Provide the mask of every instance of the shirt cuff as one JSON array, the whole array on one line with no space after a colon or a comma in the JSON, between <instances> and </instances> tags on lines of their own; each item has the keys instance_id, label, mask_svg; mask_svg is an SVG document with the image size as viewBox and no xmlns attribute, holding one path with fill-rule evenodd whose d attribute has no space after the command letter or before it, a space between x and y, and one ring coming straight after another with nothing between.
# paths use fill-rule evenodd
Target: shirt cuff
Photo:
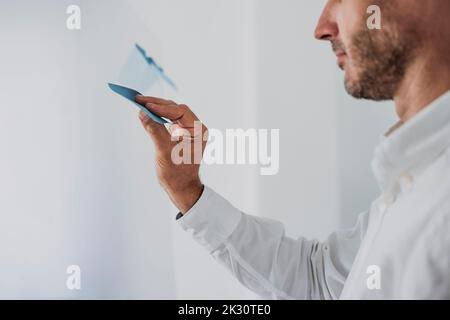
<instances>
[{"instance_id":1,"label":"shirt cuff","mask_svg":"<svg viewBox=\"0 0 450 320\"><path fill-rule=\"evenodd\" d=\"M242 218L242 213L234 207L225 199L207 186L205 186L202 195L195 205L183 216L177 215L177 221L182 229L192 234L193 238L202 245L210 252L214 251L222 244L223 244L236 228Z\"/></svg>"}]
</instances>

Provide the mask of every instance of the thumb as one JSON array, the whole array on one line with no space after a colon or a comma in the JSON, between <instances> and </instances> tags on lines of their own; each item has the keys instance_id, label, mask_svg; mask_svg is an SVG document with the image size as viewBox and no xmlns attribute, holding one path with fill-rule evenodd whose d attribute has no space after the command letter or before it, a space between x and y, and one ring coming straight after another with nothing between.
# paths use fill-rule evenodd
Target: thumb
<instances>
[{"instance_id":1,"label":"thumb","mask_svg":"<svg viewBox=\"0 0 450 320\"><path fill-rule=\"evenodd\" d=\"M171 136L165 126L154 121L149 117L142 111L139 112L139 117L145 129L153 141L156 147L160 151L164 151L171 150Z\"/></svg>"}]
</instances>

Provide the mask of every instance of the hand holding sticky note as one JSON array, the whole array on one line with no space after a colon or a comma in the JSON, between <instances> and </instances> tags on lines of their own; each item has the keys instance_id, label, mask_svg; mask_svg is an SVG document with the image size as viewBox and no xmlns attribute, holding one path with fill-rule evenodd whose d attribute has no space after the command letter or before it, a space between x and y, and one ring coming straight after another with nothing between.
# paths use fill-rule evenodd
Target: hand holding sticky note
<instances>
[{"instance_id":1,"label":"hand holding sticky note","mask_svg":"<svg viewBox=\"0 0 450 320\"><path fill-rule=\"evenodd\" d=\"M109 88L118 94L130 101L136 106L140 109L149 117L153 120L161 124L165 124L170 122L160 117L153 113L143 106L139 104L135 101L136 96L138 95L142 95L142 94L135 90L129 88L114 84L110 83L108 83Z\"/></svg>"}]
</instances>

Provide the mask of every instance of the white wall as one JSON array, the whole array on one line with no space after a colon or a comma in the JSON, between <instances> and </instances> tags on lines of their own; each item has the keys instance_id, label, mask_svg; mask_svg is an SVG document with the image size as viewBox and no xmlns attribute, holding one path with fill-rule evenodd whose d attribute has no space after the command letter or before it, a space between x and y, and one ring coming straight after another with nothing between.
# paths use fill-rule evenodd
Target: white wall
<instances>
[{"instance_id":1,"label":"white wall","mask_svg":"<svg viewBox=\"0 0 450 320\"><path fill-rule=\"evenodd\" d=\"M258 125L264 128L281 128L281 158L280 173L274 177L258 177L260 211L262 215L282 220L286 225L288 235L295 237L301 236L324 239L337 225L337 191L336 116L337 110L336 99L337 91L334 76L336 70L335 63L328 44L317 42L313 36L317 20L324 5L325 1L308 1L283 0L279 1L258 1L258 108L257 113Z\"/></svg>"},{"instance_id":2,"label":"white wall","mask_svg":"<svg viewBox=\"0 0 450 320\"><path fill-rule=\"evenodd\" d=\"M142 44L151 47L158 54L158 42L122 1L82 2L83 25L81 31L67 31L66 26L66 8L70 1L22 1L3 3L0 12L2 48L1 52L0 137L1 152L0 163L0 215L0 255L1 275L0 296L5 298L166 298L175 296L174 269L170 228L172 221L166 213L169 207L165 195L158 186L152 169L153 151L136 117L136 112L111 93L106 84L115 78L134 41L143 40ZM82 271L82 291L69 291L66 287L66 267L74 264L80 266Z\"/></svg>"},{"instance_id":3,"label":"white wall","mask_svg":"<svg viewBox=\"0 0 450 320\"><path fill-rule=\"evenodd\" d=\"M209 128L260 128L281 130L280 171L275 177L260 176L257 166L208 166L201 169L204 180L246 213L278 219L285 223L288 235L323 239L337 227L352 225L357 212L364 209L377 192L368 163L377 137L392 121L389 108L347 99L342 86L342 79L329 45L313 39L314 27L325 1L271 0L138 0L54 1L1 2L0 29L2 48L0 55L0 218L0 256L1 274L0 298L189 298L224 299L254 298L253 294L243 288L174 222L176 211L158 185L153 170L153 147L141 128L134 111L107 90L105 83L114 79L134 42L138 41L152 53L181 89L177 94L158 86L151 91L189 104ZM79 263L83 271L83 290L69 293L65 287L65 266ZM82 31L69 32L65 27L65 8L72 3L81 5L83 17Z\"/></svg>"}]
</instances>

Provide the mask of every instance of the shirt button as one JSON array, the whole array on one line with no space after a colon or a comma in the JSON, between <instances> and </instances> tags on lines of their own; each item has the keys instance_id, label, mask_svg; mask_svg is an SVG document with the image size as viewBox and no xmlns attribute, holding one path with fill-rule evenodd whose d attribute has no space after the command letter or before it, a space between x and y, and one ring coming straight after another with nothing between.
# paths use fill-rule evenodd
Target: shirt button
<instances>
[{"instance_id":1,"label":"shirt button","mask_svg":"<svg viewBox=\"0 0 450 320\"><path fill-rule=\"evenodd\" d=\"M379 205L378 203L378 208L381 213L384 213L388 208L390 206L395 202L395 198L394 195L390 194L385 194L380 200Z\"/></svg>"},{"instance_id":2,"label":"shirt button","mask_svg":"<svg viewBox=\"0 0 450 320\"><path fill-rule=\"evenodd\" d=\"M387 209L388 205L383 201L382 201L378 204L378 208L380 212L380 213L384 213Z\"/></svg>"},{"instance_id":3,"label":"shirt button","mask_svg":"<svg viewBox=\"0 0 450 320\"><path fill-rule=\"evenodd\" d=\"M403 174L399 179L399 183L403 191L408 191L412 188L414 181L413 177L412 176L408 174Z\"/></svg>"},{"instance_id":4,"label":"shirt button","mask_svg":"<svg viewBox=\"0 0 450 320\"><path fill-rule=\"evenodd\" d=\"M383 197L383 201L385 202L387 206L392 205L395 201L395 199L394 195L390 194L388 194Z\"/></svg>"}]
</instances>

